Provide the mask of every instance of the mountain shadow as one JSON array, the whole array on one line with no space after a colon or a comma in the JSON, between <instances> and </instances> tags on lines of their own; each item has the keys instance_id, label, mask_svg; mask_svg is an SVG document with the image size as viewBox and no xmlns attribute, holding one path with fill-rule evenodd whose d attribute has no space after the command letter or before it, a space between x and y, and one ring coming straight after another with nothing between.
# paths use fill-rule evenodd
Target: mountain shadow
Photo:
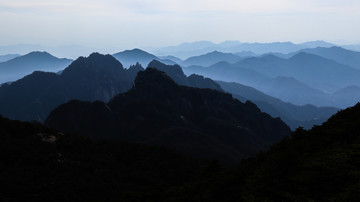
<instances>
[{"instance_id":1,"label":"mountain shadow","mask_svg":"<svg viewBox=\"0 0 360 202\"><path fill-rule=\"evenodd\" d=\"M291 134L288 126L279 119L275 119L262 112L251 102L242 103L235 99L229 94L210 89L201 89L177 85L172 79L163 72L148 67L145 71L139 72L132 89L125 93L118 95L107 103L99 102L82 102L74 100L60 106L53 110L45 122L47 126L64 131L76 133L86 137L110 139L116 139L124 141L166 146L177 150L185 154L206 159L216 158L228 163L236 163L241 159L255 154L260 151L268 148L272 144Z\"/></svg>"},{"instance_id":2,"label":"mountain shadow","mask_svg":"<svg viewBox=\"0 0 360 202\"><path fill-rule=\"evenodd\" d=\"M209 163L189 158L163 147L153 147L137 144L126 143L113 140L109 141L101 140L90 140L71 134L64 134L52 129L47 128L40 124L29 123L9 120L0 116L0 179L0 201L134 201L149 200L150 193L159 193L164 189L181 185L188 182L197 176Z\"/></svg>"},{"instance_id":3,"label":"mountain shadow","mask_svg":"<svg viewBox=\"0 0 360 202\"><path fill-rule=\"evenodd\" d=\"M360 168L360 132L359 128L360 120L360 103L354 106L339 112L322 125L307 131L301 128L297 129L290 138L286 138L279 143L272 146L270 150L248 159L244 161L236 167L225 171L221 171L209 178L205 177L197 183L193 183L184 191L176 192L185 201L189 199L197 199L217 201L231 201L235 199L238 201L357 201L360 196L360 176L359 172ZM189 190L197 190L192 192Z\"/></svg>"}]
</instances>

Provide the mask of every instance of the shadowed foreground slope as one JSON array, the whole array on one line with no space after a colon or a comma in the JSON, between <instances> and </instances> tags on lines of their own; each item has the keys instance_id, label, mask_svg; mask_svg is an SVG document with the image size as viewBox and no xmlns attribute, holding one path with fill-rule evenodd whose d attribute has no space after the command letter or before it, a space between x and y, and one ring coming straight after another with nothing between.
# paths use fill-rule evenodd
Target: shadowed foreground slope
<instances>
[{"instance_id":1,"label":"shadowed foreground slope","mask_svg":"<svg viewBox=\"0 0 360 202\"><path fill-rule=\"evenodd\" d=\"M197 174L204 163L184 157L168 149L113 141L88 140L71 134L63 134L38 124L13 121L0 117L0 187L0 201L113 201L126 200L137 201L152 200L144 193L154 193L170 186L178 186L190 180Z\"/></svg>"},{"instance_id":2,"label":"shadowed foreground slope","mask_svg":"<svg viewBox=\"0 0 360 202\"><path fill-rule=\"evenodd\" d=\"M300 128L294 132L291 138L287 138L272 147L268 152L262 153L253 158L248 159L232 169L219 171L210 178L204 178L196 183L192 183L189 187L179 189L177 193L184 200L195 199L200 200L232 201L235 199L238 201L357 201L360 197L360 110L360 103L355 106L339 112L322 125L307 131Z\"/></svg>"}]
</instances>

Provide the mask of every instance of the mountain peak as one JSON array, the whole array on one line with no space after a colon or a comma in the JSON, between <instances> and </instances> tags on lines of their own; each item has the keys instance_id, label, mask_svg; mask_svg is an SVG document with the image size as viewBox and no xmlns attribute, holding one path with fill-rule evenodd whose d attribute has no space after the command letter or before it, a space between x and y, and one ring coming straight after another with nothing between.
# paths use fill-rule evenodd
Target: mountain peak
<instances>
[{"instance_id":1,"label":"mountain peak","mask_svg":"<svg viewBox=\"0 0 360 202\"><path fill-rule=\"evenodd\" d=\"M140 63L143 67L147 66L150 61L158 59L156 56L149 53L140 49L134 49L130 50L127 50L113 54L114 57L118 60L127 68L131 66L131 65L135 65L136 63Z\"/></svg>"},{"instance_id":2,"label":"mountain peak","mask_svg":"<svg viewBox=\"0 0 360 202\"><path fill-rule=\"evenodd\" d=\"M142 89L147 89L151 90L156 88L175 87L178 85L165 73L154 68L149 67L144 71L139 72L135 80L135 88L137 89L141 88Z\"/></svg>"},{"instance_id":3,"label":"mountain peak","mask_svg":"<svg viewBox=\"0 0 360 202\"><path fill-rule=\"evenodd\" d=\"M319 58L321 57L310 53L304 52L300 52L290 58L288 59L293 60L298 60L296 59L302 60L308 58Z\"/></svg>"},{"instance_id":4,"label":"mountain peak","mask_svg":"<svg viewBox=\"0 0 360 202\"><path fill-rule=\"evenodd\" d=\"M152 57L156 58L157 57L143 50L136 48L135 49L122 51L123 52L119 52L113 55L116 57L125 57L123 56L130 57L134 57L143 56Z\"/></svg>"},{"instance_id":5,"label":"mountain peak","mask_svg":"<svg viewBox=\"0 0 360 202\"><path fill-rule=\"evenodd\" d=\"M79 74L89 74L90 72L107 71L112 72L116 72L124 70L124 69L121 63L109 54L105 55L96 52L91 54L87 57L80 57L72 63L63 71L62 75L66 75L70 74L72 75L76 72L77 76Z\"/></svg>"},{"instance_id":6,"label":"mountain peak","mask_svg":"<svg viewBox=\"0 0 360 202\"><path fill-rule=\"evenodd\" d=\"M40 58L47 57L56 58L56 57L47 52L43 51L34 51L29 53L23 56L25 57L32 58L36 57L38 58L42 57Z\"/></svg>"}]
</instances>

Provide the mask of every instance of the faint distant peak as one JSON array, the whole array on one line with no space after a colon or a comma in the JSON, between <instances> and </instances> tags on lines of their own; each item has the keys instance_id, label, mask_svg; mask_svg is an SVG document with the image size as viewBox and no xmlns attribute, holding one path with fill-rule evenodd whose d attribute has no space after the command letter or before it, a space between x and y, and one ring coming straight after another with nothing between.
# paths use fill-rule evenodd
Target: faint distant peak
<instances>
[{"instance_id":1,"label":"faint distant peak","mask_svg":"<svg viewBox=\"0 0 360 202\"><path fill-rule=\"evenodd\" d=\"M224 47L229 47L234 46L241 45L241 42L240 42L236 40L229 40L222 42L217 45Z\"/></svg>"},{"instance_id":2,"label":"faint distant peak","mask_svg":"<svg viewBox=\"0 0 360 202\"><path fill-rule=\"evenodd\" d=\"M31 52L23 56L41 56L52 57L56 57L54 56L49 53L45 51L34 51L32 52Z\"/></svg>"},{"instance_id":3,"label":"faint distant peak","mask_svg":"<svg viewBox=\"0 0 360 202\"><path fill-rule=\"evenodd\" d=\"M196 41L194 42L185 42L179 45L180 46L185 46L192 45L190 46L194 45L207 46L211 46L215 45L213 42L209 41Z\"/></svg>"},{"instance_id":4,"label":"faint distant peak","mask_svg":"<svg viewBox=\"0 0 360 202\"><path fill-rule=\"evenodd\" d=\"M336 46L335 44L329 43L325 41L321 40L318 40L314 41L309 41L304 43L298 44L304 46L308 48L326 47L329 47Z\"/></svg>"},{"instance_id":5,"label":"faint distant peak","mask_svg":"<svg viewBox=\"0 0 360 202\"><path fill-rule=\"evenodd\" d=\"M261 55L259 58L263 59L272 60L281 60L283 59L277 56L272 53L268 53L268 54Z\"/></svg>"},{"instance_id":6,"label":"faint distant peak","mask_svg":"<svg viewBox=\"0 0 360 202\"><path fill-rule=\"evenodd\" d=\"M127 50L113 54L114 56L119 57L117 56L132 57L137 57L142 56L142 57L146 56L147 57L152 57L156 58L156 56L145 51L137 48L134 49L128 50Z\"/></svg>"},{"instance_id":7,"label":"faint distant peak","mask_svg":"<svg viewBox=\"0 0 360 202\"><path fill-rule=\"evenodd\" d=\"M220 66L227 67L225 66L230 66L232 65L228 62L224 61L219 61L221 62L218 62L210 66L211 67L216 67Z\"/></svg>"},{"instance_id":8,"label":"faint distant peak","mask_svg":"<svg viewBox=\"0 0 360 202\"><path fill-rule=\"evenodd\" d=\"M311 58L316 58L321 57L310 53L304 52L300 52L296 54L290 58L290 60L293 59L297 59L308 58L313 57Z\"/></svg>"}]
</instances>

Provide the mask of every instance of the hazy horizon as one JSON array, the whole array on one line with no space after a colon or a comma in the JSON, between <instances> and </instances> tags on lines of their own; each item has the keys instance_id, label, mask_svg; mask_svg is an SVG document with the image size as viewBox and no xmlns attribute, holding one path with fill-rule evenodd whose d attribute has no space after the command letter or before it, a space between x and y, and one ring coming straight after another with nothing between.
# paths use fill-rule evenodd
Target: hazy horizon
<instances>
[{"instance_id":1,"label":"hazy horizon","mask_svg":"<svg viewBox=\"0 0 360 202\"><path fill-rule=\"evenodd\" d=\"M332 0L321 0L317 1L303 0L276 0L272 1L260 0L249 1L239 0L212 1L199 0L195 1L183 0L168 1L162 0L145 1L137 0L124 0L120 1L108 0L88 0L70 1L40 0L32 1L18 0L10 1L0 0L0 25L2 29L0 36L0 46L4 46L20 44L37 44L49 47L76 45L106 49L117 49L121 50L133 48L173 46L186 42L201 41L205 40L217 43L228 40L237 40L241 42L255 42L266 43L278 41L290 41L294 43L300 43L308 41L322 40L340 45L353 44L359 44L360 28L355 24L360 24L360 2L353 0L336 1Z\"/></svg>"}]
</instances>

